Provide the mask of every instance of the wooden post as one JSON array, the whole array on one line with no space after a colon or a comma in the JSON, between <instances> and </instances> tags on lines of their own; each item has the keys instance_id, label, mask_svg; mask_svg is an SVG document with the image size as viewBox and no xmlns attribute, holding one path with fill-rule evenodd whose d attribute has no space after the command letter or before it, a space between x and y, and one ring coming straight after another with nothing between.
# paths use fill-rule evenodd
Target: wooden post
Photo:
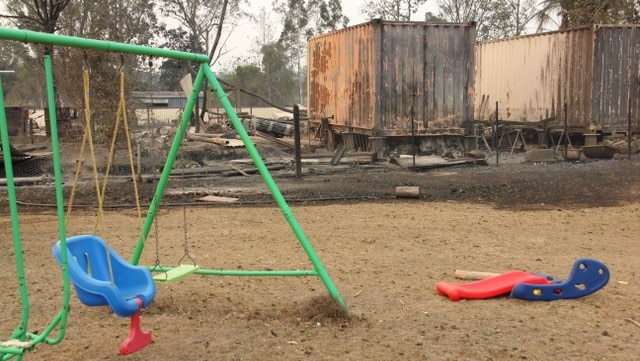
<instances>
[{"instance_id":1,"label":"wooden post","mask_svg":"<svg viewBox=\"0 0 640 361\"><path fill-rule=\"evenodd\" d=\"M229 140L220 138L199 136L194 134L187 134L187 139L193 141L199 141L224 146L229 144Z\"/></svg>"},{"instance_id":2,"label":"wooden post","mask_svg":"<svg viewBox=\"0 0 640 361\"><path fill-rule=\"evenodd\" d=\"M496 273L479 271L459 270L460 269L454 271L454 277L459 278L457 279L474 280L479 280L497 276L500 273Z\"/></svg>"},{"instance_id":3,"label":"wooden post","mask_svg":"<svg viewBox=\"0 0 640 361\"><path fill-rule=\"evenodd\" d=\"M300 129L300 112L299 107L296 103L293 107L294 127L294 134L295 156L295 170L296 178L301 178L302 174L301 169L301 141L300 136L301 138Z\"/></svg>"},{"instance_id":4,"label":"wooden post","mask_svg":"<svg viewBox=\"0 0 640 361\"><path fill-rule=\"evenodd\" d=\"M376 154L376 159L380 160L380 159L384 158L385 148L385 137L369 137L369 141L370 151Z\"/></svg>"},{"instance_id":5,"label":"wooden post","mask_svg":"<svg viewBox=\"0 0 640 361\"><path fill-rule=\"evenodd\" d=\"M495 114L495 129L494 138L496 153L496 164L498 167L499 163L499 152L500 144L498 144L498 137L499 123L498 110L499 112L498 105L498 101L496 101Z\"/></svg>"},{"instance_id":6,"label":"wooden post","mask_svg":"<svg viewBox=\"0 0 640 361\"><path fill-rule=\"evenodd\" d=\"M142 176L141 157L141 145L139 139L136 143L137 153L137 165L136 163L137 169L137 179L140 183L142 180Z\"/></svg>"},{"instance_id":7,"label":"wooden post","mask_svg":"<svg viewBox=\"0 0 640 361\"><path fill-rule=\"evenodd\" d=\"M569 140L568 125L568 106L566 102L564 104L564 134L565 138L563 139L564 143L564 155L566 159Z\"/></svg>"},{"instance_id":8,"label":"wooden post","mask_svg":"<svg viewBox=\"0 0 640 361\"><path fill-rule=\"evenodd\" d=\"M411 125L412 145L412 150L413 164L412 171L416 172L416 161L415 163L416 155L416 143L415 145L416 139L415 131L414 118L414 111L413 104L410 109L411 115Z\"/></svg>"},{"instance_id":9,"label":"wooden post","mask_svg":"<svg viewBox=\"0 0 640 361\"><path fill-rule=\"evenodd\" d=\"M629 97L628 100L628 106L627 133L628 153L628 158L630 161L631 157L631 97Z\"/></svg>"},{"instance_id":10,"label":"wooden post","mask_svg":"<svg viewBox=\"0 0 640 361\"><path fill-rule=\"evenodd\" d=\"M405 186L400 186L395 188L396 198L419 198L420 196L420 191L419 187Z\"/></svg>"}]
</instances>

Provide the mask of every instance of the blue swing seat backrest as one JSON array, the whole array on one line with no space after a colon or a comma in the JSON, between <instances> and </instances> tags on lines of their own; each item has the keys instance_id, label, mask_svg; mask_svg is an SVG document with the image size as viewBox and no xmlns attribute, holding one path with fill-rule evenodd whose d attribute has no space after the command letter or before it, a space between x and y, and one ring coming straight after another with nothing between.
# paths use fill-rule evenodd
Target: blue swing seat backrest
<instances>
[{"instance_id":1,"label":"blue swing seat backrest","mask_svg":"<svg viewBox=\"0 0 640 361\"><path fill-rule=\"evenodd\" d=\"M118 315L122 317L129 317L135 314L140 308L135 299L137 297L143 302L142 308L147 307L154 299L156 292L155 285L150 271L145 267L131 265L120 257L113 249L108 248L103 239L93 235L80 235L67 238L67 260L70 278L74 284L77 295L81 302L88 306L108 306ZM53 253L61 265L61 246L60 241L53 246ZM106 259L108 253L110 260Z\"/></svg>"}]
</instances>

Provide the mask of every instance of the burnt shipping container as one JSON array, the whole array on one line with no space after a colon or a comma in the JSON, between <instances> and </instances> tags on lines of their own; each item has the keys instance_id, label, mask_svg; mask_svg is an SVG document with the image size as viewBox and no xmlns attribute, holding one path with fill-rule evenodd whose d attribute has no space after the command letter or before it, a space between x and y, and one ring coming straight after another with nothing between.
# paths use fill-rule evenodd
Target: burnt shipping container
<instances>
[{"instance_id":1,"label":"burnt shipping container","mask_svg":"<svg viewBox=\"0 0 640 361\"><path fill-rule=\"evenodd\" d=\"M639 74L640 56L640 34L638 25L598 25L591 27L584 27L481 43L476 46L475 120L488 120L495 111L495 102L498 102L499 119L528 123L545 122L562 126L566 117L567 125L585 131L603 129L613 131L626 129L628 122L629 105L631 109L632 126L637 127L638 119L640 84Z\"/></svg>"},{"instance_id":2,"label":"burnt shipping container","mask_svg":"<svg viewBox=\"0 0 640 361\"><path fill-rule=\"evenodd\" d=\"M377 20L310 38L308 43L308 116L313 119L328 117L329 126L332 131L354 133L377 137L447 134L462 135L473 118L474 90L473 86L475 27L473 23L455 23L396 22Z\"/></svg>"}]
</instances>

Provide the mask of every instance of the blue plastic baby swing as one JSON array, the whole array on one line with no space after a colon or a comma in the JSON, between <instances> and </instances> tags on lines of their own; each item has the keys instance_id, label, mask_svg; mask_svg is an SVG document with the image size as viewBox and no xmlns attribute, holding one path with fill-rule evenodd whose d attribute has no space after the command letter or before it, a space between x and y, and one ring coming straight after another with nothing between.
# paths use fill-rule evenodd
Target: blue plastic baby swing
<instances>
[{"instance_id":1,"label":"blue plastic baby swing","mask_svg":"<svg viewBox=\"0 0 640 361\"><path fill-rule=\"evenodd\" d=\"M151 343L152 338L150 333L142 331L140 327L140 310L147 307L154 299L156 292L155 285L150 271L146 267L134 266L124 260L99 237L92 235L79 235L67 239L67 258L70 278L74 284L77 295L81 302L88 306L109 306L116 315L123 317L131 317L131 325L129 335L120 348L120 354L129 354L138 350ZM58 241L53 248L53 252L57 260L61 264L61 245Z\"/></svg>"}]
</instances>

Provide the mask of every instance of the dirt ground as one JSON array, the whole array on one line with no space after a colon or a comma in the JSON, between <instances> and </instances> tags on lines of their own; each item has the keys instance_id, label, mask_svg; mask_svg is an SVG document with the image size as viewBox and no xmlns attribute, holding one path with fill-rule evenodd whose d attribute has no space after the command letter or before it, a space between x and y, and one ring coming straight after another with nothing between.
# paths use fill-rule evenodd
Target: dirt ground
<instances>
[{"instance_id":1,"label":"dirt ground","mask_svg":"<svg viewBox=\"0 0 640 361\"><path fill-rule=\"evenodd\" d=\"M639 251L640 158L617 157L613 160L529 165L507 157L501 165L451 167L413 173L390 165L322 167L306 166L301 180L290 170L273 174L304 231L349 307L347 317L331 317L324 284L316 277L226 277L193 275L176 283L158 284L156 301L143 313L142 326L153 333L155 343L125 359L141 360L633 360L640 352L640 315ZM141 263L151 265L156 261L156 243L162 264L176 264L183 254L186 225L189 252L203 269L311 269L311 265L258 175L230 177L212 176L194 179L172 179L168 188L182 195L166 196L158 218L158 232L150 234ZM566 278L576 258L592 257L608 265L612 278L604 289L584 298L547 302L531 302L504 297L453 302L434 292L438 281L465 282L454 278L455 269L500 272L522 269ZM49 249L59 237L54 209L46 205L54 200L50 186L20 187L18 193L21 227L31 301L30 331L41 331L61 306L61 274ZM116 360L119 344L126 336L129 322L102 308L86 308L72 293L71 310L65 341L55 346L41 345L24 358L28 360ZM106 231L98 231L120 254L129 258L142 223L132 207L131 183L122 182L107 200ZM9 335L19 320L21 302L17 294L6 195L2 190L2 244L0 281L3 285L0 334ZM95 213L90 195L78 197L78 206L68 219L68 235L94 233ZM200 204L193 201L204 193L240 198L237 204ZM396 186L419 186L420 199L394 199ZM148 203L156 183L141 183L141 200Z\"/></svg>"}]
</instances>

